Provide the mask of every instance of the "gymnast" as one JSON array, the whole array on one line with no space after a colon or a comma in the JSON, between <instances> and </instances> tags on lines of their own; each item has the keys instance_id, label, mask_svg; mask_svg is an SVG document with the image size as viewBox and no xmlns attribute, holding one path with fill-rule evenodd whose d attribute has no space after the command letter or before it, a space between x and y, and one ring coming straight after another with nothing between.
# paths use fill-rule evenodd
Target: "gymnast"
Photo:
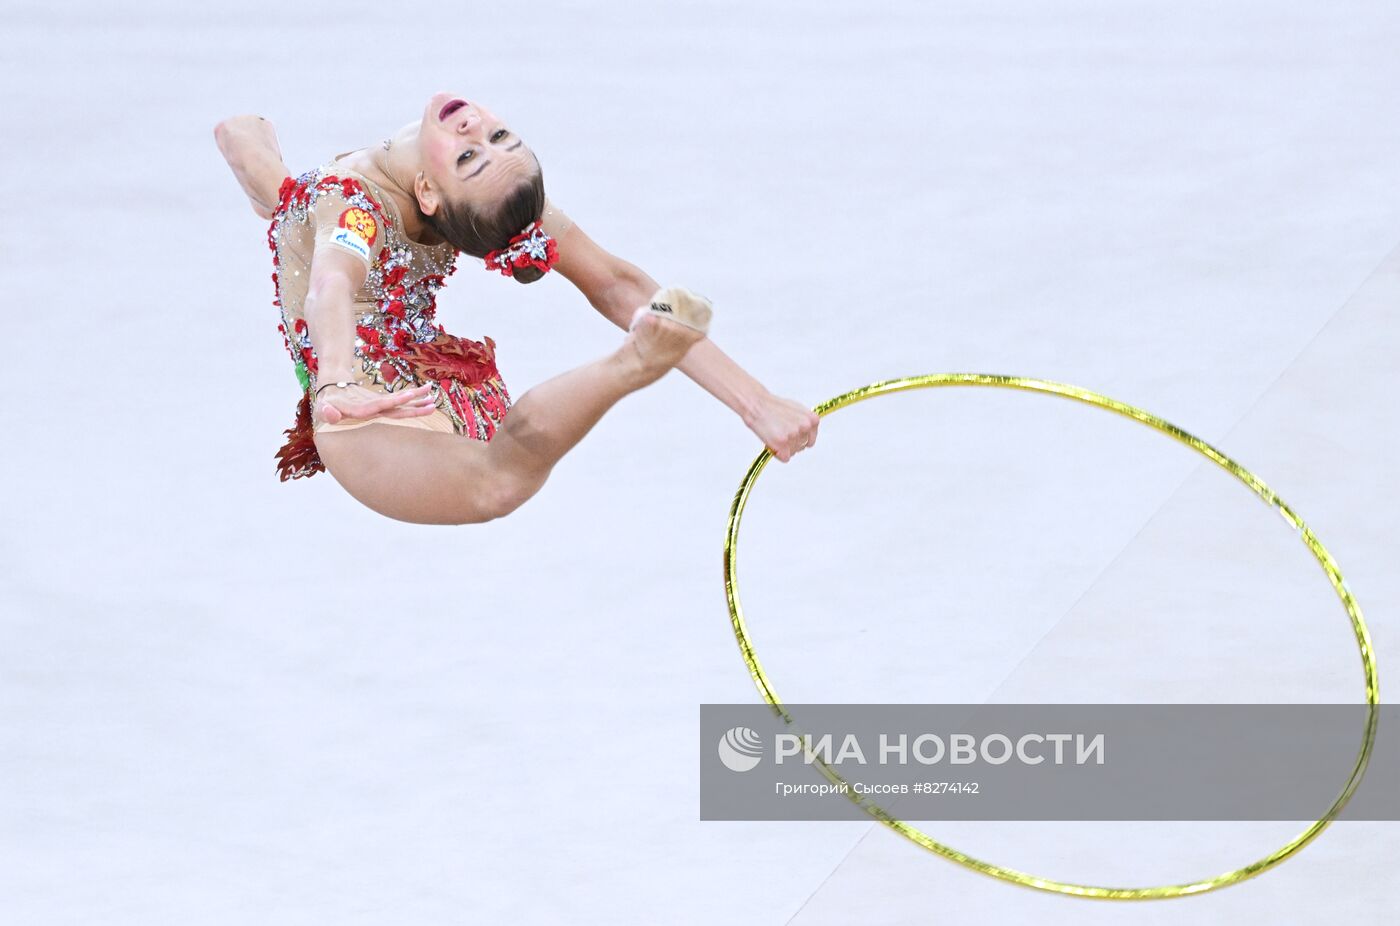
<instances>
[{"instance_id":1,"label":"gymnast","mask_svg":"<svg viewBox=\"0 0 1400 926\"><path fill-rule=\"evenodd\" d=\"M708 300L680 287L662 288L641 269L601 248L545 197L541 164L506 122L478 102L439 92L426 103L422 116L378 145L343 154L295 179L288 174L271 124L258 116L234 116L215 127L215 140L258 216L268 220L280 327L303 390L295 422L276 458L282 480L328 471L356 500L391 519L430 524L481 523L508 515L539 491L555 464L621 399L677 367L735 412L782 462L815 443L820 418L803 404L772 394L706 337L712 308ZM436 320L435 295L454 270L460 252L483 260L487 269L528 284L554 269L576 286L599 313L627 332L621 345L607 356L541 383L513 402L495 364L494 340L473 341L447 334Z\"/></svg>"}]
</instances>

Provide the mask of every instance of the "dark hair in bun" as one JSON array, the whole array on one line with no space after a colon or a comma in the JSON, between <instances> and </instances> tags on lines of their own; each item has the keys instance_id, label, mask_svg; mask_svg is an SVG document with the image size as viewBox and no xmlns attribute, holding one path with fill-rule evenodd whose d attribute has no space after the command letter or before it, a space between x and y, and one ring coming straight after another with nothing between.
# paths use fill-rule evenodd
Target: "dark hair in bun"
<instances>
[{"instance_id":1,"label":"dark hair in bun","mask_svg":"<svg viewBox=\"0 0 1400 926\"><path fill-rule=\"evenodd\" d=\"M546 200L541 170L508 194L491 210L480 210L467 203L454 204L444 201L433 215L425 215L424 220L433 230L459 251L483 259L489 252L505 248L522 229L541 218ZM511 276L519 282L530 283L541 278L545 272L531 266L516 268Z\"/></svg>"},{"instance_id":2,"label":"dark hair in bun","mask_svg":"<svg viewBox=\"0 0 1400 926\"><path fill-rule=\"evenodd\" d=\"M533 266L524 266L526 267L516 268L512 271L511 276L520 283L530 283L539 279L545 275L545 271Z\"/></svg>"}]
</instances>

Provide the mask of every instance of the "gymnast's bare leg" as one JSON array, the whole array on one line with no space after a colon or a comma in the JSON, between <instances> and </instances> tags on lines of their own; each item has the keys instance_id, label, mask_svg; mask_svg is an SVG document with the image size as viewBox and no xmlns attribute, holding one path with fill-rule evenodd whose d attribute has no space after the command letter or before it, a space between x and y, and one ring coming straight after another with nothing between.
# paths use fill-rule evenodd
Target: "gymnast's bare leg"
<instances>
[{"instance_id":1,"label":"gymnast's bare leg","mask_svg":"<svg viewBox=\"0 0 1400 926\"><path fill-rule=\"evenodd\" d=\"M652 314L643 315L616 352L539 384L516 400L489 443L451 434L373 423L360 428L316 434L316 445L327 470L356 499L378 513L402 521L426 524L480 523L503 517L523 504L541 488L556 463L623 397L654 382L681 361L691 345L706 337L702 332Z\"/></svg>"}]
</instances>

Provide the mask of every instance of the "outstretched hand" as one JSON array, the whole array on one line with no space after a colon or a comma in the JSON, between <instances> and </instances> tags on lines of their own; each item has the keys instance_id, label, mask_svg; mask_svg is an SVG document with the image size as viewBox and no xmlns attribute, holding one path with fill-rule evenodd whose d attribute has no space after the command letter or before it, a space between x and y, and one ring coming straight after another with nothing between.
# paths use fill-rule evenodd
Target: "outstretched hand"
<instances>
[{"instance_id":1,"label":"outstretched hand","mask_svg":"<svg viewBox=\"0 0 1400 926\"><path fill-rule=\"evenodd\" d=\"M316 416L326 423L333 424L345 420L363 420L376 417L399 418L419 417L430 414L435 410L432 383L388 394L371 390L359 385L344 387L331 386L320 393L315 403Z\"/></svg>"},{"instance_id":2,"label":"outstretched hand","mask_svg":"<svg viewBox=\"0 0 1400 926\"><path fill-rule=\"evenodd\" d=\"M750 428L764 443L775 458L786 463L796 454L815 445L820 419L816 413L797 401L769 394L763 398L747 423Z\"/></svg>"}]
</instances>

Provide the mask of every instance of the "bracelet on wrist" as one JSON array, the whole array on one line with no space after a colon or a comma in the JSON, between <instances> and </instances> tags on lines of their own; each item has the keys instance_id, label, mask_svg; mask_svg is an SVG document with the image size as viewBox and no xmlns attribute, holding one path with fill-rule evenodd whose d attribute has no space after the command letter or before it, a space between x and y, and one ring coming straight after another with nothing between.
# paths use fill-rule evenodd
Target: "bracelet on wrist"
<instances>
[{"instance_id":1,"label":"bracelet on wrist","mask_svg":"<svg viewBox=\"0 0 1400 926\"><path fill-rule=\"evenodd\" d=\"M331 387L344 388L361 385L357 382L352 380L344 380L338 381L328 382L319 386L314 394L318 398L323 390Z\"/></svg>"}]
</instances>

